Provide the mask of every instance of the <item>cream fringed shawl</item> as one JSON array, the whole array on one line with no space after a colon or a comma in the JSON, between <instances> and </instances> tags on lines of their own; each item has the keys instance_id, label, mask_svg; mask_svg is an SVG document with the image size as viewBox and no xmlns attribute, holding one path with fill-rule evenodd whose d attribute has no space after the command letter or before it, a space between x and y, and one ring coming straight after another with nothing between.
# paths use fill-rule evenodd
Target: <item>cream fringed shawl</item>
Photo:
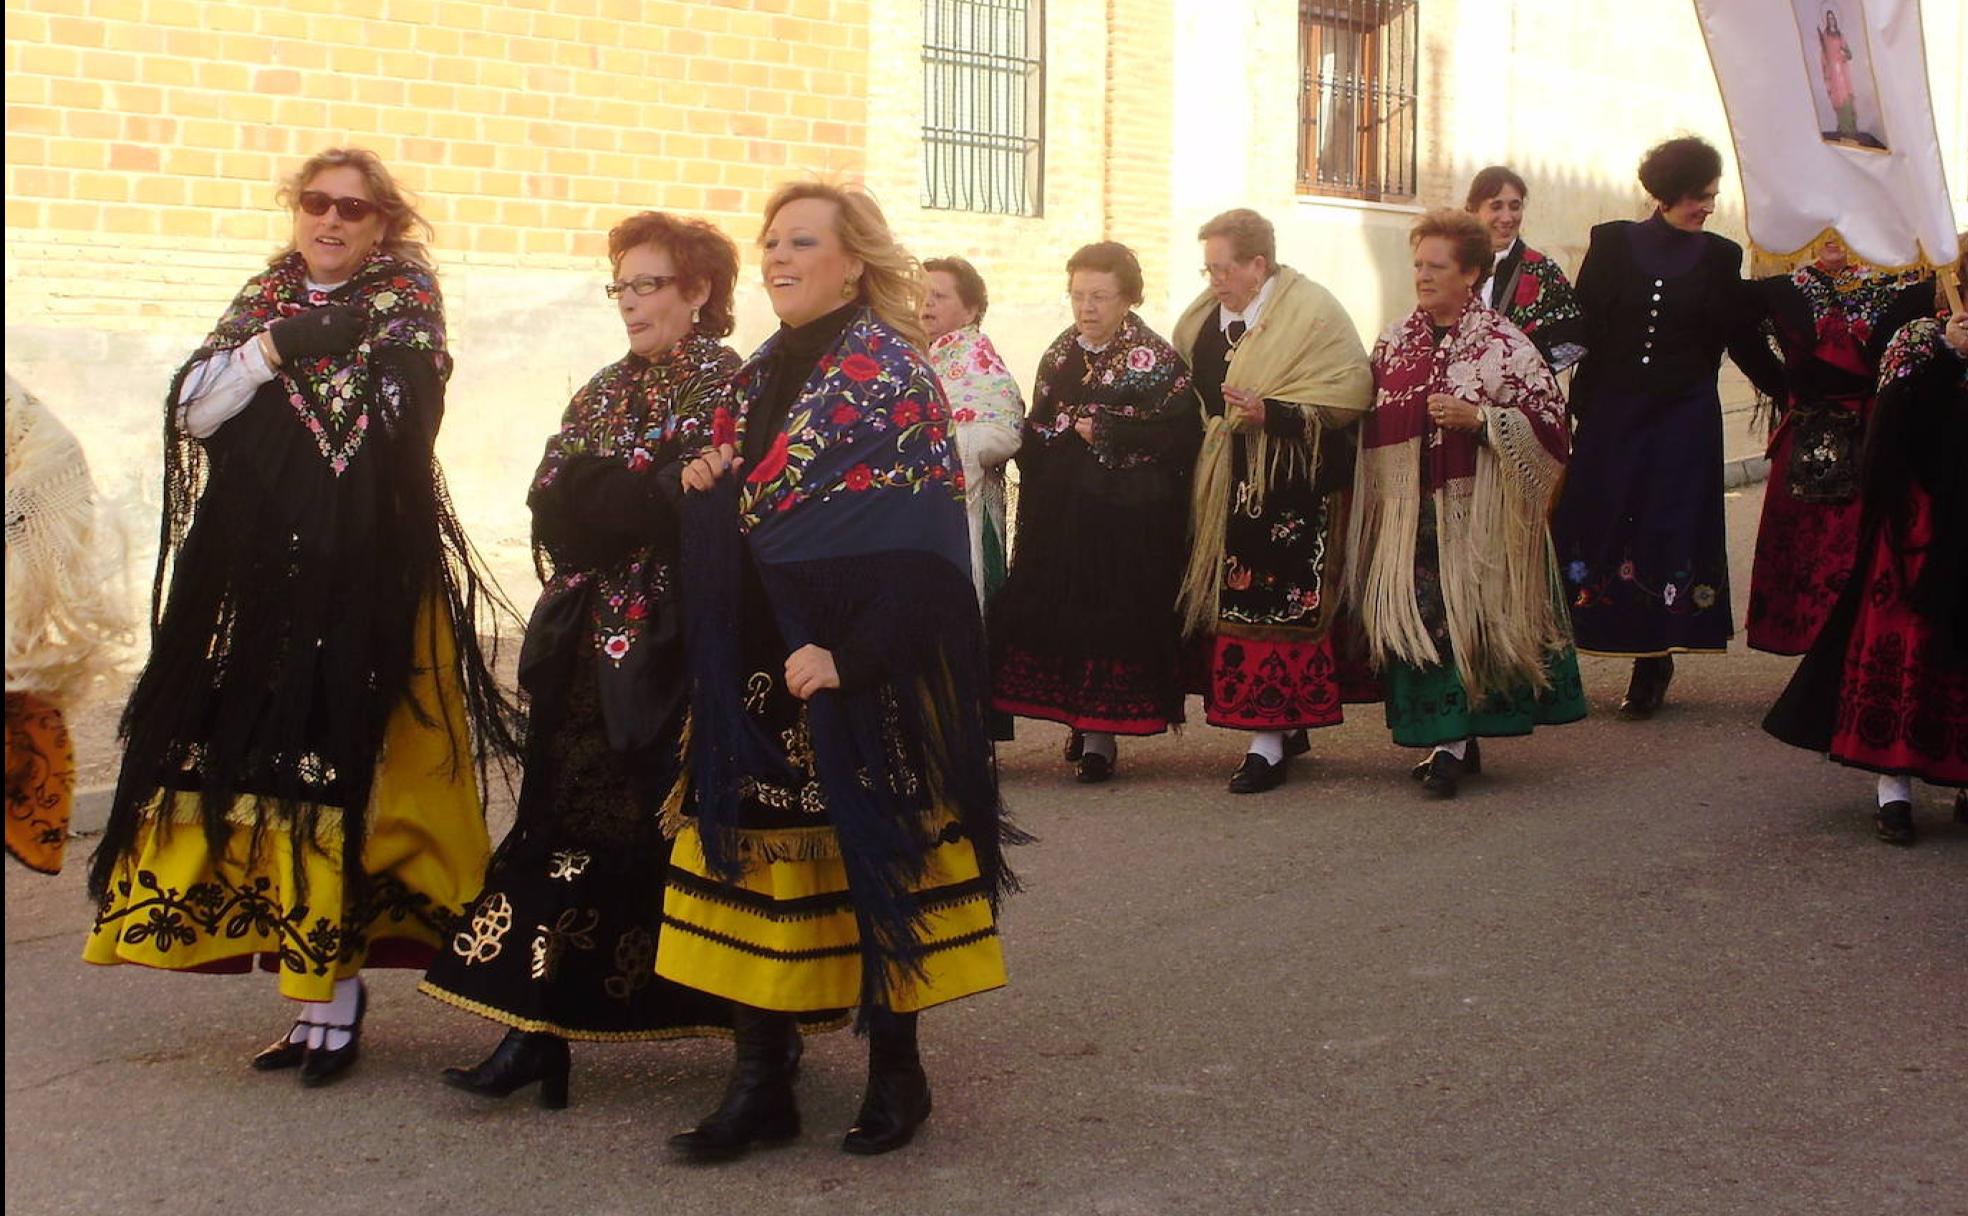
<instances>
[{"instance_id":1,"label":"cream fringed shawl","mask_svg":"<svg viewBox=\"0 0 1968 1216\"><path fill-rule=\"evenodd\" d=\"M1546 657L1569 643L1569 625L1557 594L1557 569L1545 519L1569 450L1564 403L1554 378L1531 341L1494 311L1472 301L1451 333L1436 346L1427 315L1420 310L1389 328L1374 347L1375 403L1363 426L1348 543L1347 591L1378 665L1393 657L1419 667L1443 662L1420 614L1414 577L1421 494L1432 494L1436 512L1440 581L1454 661L1470 700L1526 684L1547 688ZM1488 444L1467 433L1436 428L1427 416L1426 398L1437 391L1486 408Z\"/></svg>"},{"instance_id":2,"label":"cream fringed shawl","mask_svg":"<svg viewBox=\"0 0 1968 1216\"><path fill-rule=\"evenodd\" d=\"M1209 628L1217 620L1225 547L1225 532L1236 479L1233 443L1242 443L1250 491L1244 509L1261 513L1268 481L1281 467L1301 470L1309 478L1317 469L1321 433L1328 417L1341 425L1371 405L1372 381L1364 349L1349 316L1328 290L1289 267L1279 267L1272 295L1258 319L1231 353L1224 384L1299 408L1307 423L1302 436L1286 439L1239 427L1228 416L1208 418L1192 487L1191 552L1179 599L1186 634ZM1192 361L1198 335L1218 305L1207 289L1186 309L1175 326L1172 342L1185 361Z\"/></svg>"},{"instance_id":3,"label":"cream fringed shawl","mask_svg":"<svg viewBox=\"0 0 1968 1216\"><path fill-rule=\"evenodd\" d=\"M121 538L113 528L98 525L96 497L84 456L74 436L9 375L5 379L6 509L6 689L36 693L56 706L68 704L104 666L113 645L127 637L128 619Z\"/></svg>"}]
</instances>

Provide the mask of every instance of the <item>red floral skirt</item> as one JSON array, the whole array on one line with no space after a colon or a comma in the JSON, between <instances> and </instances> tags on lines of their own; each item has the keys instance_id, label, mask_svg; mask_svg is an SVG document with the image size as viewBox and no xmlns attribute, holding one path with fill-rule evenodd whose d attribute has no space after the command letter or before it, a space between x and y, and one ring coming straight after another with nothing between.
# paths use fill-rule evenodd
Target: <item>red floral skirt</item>
<instances>
[{"instance_id":1,"label":"red floral skirt","mask_svg":"<svg viewBox=\"0 0 1968 1216\"><path fill-rule=\"evenodd\" d=\"M1968 785L1968 666L1949 652L1932 623L1910 609L1906 592L1918 578L1932 527L1930 502L1924 494L1912 492L1916 512L1907 538L1912 552L1900 558L1886 543L1874 545L1854 625L1845 651L1838 710L1828 751L1835 760L1874 771L1914 776L1939 784Z\"/></svg>"},{"instance_id":2,"label":"red floral skirt","mask_svg":"<svg viewBox=\"0 0 1968 1216\"><path fill-rule=\"evenodd\" d=\"M1138 664L1114 660L1050 659L1008 644L1001 652L994 676L993 708L1009 714L1061 723L1078 730L1130 735L1158 734L1183 721L1182 692L1178 682Z\"/></svg>"},{"instance_id":3,"label":"red floral skirt","mask_svg":"<svg viewBox=\"0 0 1968 1216\"><path fill-rule=\"evenodd\" d=\"M1343 720L1342 704L1379 700L1379 690L1363 663L1348 664L1335 646L1333 633L1317 641L1282 641L1216 636L1203 638L1197 649L1192 687L1204 697L1206 721L1212 726L1253 731L1287 731L1336 725Z\"/></svg>"},{"instance_id":4,"label":"red floral skirt","mask_svg":"<svg viewBox=\"0 0 1968 1216\"><path fill-rule=\"evenodd\" d=\"M1748 644L1753 649L1783 655L1801 655L1810 648L1855 565L1860 515L1858 500L1845 503L1806 502L1792 494L1787 474L1795 433L1788 427L1780 430L1770 450L1771 466L1756 544L1746 630Z\"/></svg>"}]
</instances>

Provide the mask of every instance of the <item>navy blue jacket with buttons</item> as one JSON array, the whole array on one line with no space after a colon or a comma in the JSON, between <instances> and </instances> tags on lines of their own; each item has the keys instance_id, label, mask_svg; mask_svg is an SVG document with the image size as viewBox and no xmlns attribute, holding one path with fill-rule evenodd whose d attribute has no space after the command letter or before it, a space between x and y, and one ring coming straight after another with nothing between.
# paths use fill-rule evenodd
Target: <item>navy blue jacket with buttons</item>
<instances>
[{"instance_id":1,"label":"navy blue jacket with buttons","mask_svg":"<svg viewBox=\"0 0 1968 1216\"><path fill-rule=\"evenodd\" d=\"M1741 275L1743 252L1739 245L1713 233L1687 233L1671 228L1657 216L1647 221L1614 221L1594 226L1575 289L1584 316L1586 355L1574 381L1571 404L1574 415L1588 415L1595 397L1602 393L1675 395L1715 381L1725 351L1758 390L1781 400L1785 383L1782 364L1758 331L1763 307Z\"/></svg>"}]
</instances>

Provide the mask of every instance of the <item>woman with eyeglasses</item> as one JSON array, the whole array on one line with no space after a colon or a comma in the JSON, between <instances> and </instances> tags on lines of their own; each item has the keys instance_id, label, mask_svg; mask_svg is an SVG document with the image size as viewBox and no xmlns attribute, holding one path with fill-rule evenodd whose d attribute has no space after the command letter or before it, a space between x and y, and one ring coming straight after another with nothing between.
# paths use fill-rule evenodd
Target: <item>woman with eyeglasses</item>
<instances>
[{"instance_id":1,"label":"woman with eyeglasses","mask_svg":"<svg viewBox=\"0 0 1968 1216\"><path fill-rule=\"evenodd\" d=\"M89 885L99 904L85 959L202 972L276 971L282 995L302 1004L292 1027L250 1061L256 1070L293 1072L306 1087L330 1082L356 1061L366 1003L364 966L426 966L481 881L489 848L479 782L488 754L514 751L514 725L479 642L497 595L475 570L433 454L450 366L441 296L418 230L428 228L377 156L361 149L330 149L309 159L284 187L294 209L291 241L245 286L172 382L165 412L165 509L153 603L151 653L122 718L123 763Z\"/></svg>"},{"instance_id":2,"label":"woman with eyeglasses","mask_svg":"<svg viewBox=\"0 0 1968 1216\"><path fill-rule=\"evenodd\" d=\"M681 457L708 443L712 414L740 360L720 339L731 331L738 255L729 238L707 223L647 211L621 222L608 235L614 280L605 288L627 337L628 353L597 372L569 403L535 473L529 495L536 565L544 583L521 653L520 682L528 697L527 762L514 826L493 859L485 887L420 987L424 992L510 1028L490 1056L475 1067L446 1069L446 1083L483 1096L500 1098L537 1081L541 1106L567 1104L571 1040L645 1040L729 1030L729 1004L653 975L670 849L659 827L660 808L676 777L685 683L677 596Z\"/></svg>"},{"instance_id":3,"label":"woman with eyeglasses","mask_svg":"<svg viewBox=\"0 0 1968 1216\"><path fill-rule=\"evenodd\" d=\"M1354 464L1354 425L1371 403L1372 379L1365 351L1346 311L1324 287L1278 261L1274 226L1256 211L1235 208L1199 228L1208 286L1178 319L1173 343L1191 365L1206 420L1191 506L1191 549L1181 591L1184 630L1198 646L1206 722L1250 732L1245 757L1227 782L1231 794L1259 794L1285 783L1288 755L1310 751L1309 730L1339 724L1346 690L1360 698L1365 680L1344 691L1335 639L1345 506Z\"/></svg>"},{"instance_id":4,"label":"woman with eyeglasses","mask_svg":"<svg viewBox=\"0 0 1968 1216\"><path fill-rule=\"evenodd\" d=\"M1009 577L990 610L994 703L1003 712L1062 723L1073 729L1066 753L1081 783L1104 783L1115 771L1118 735L1156 735L1183 720L1183 687L1176 599L1186 559L1187 489L1200 438L1200 411L1188 367L1172 346L1150 330L1133 309L1143 300L1143 275L1133 251L1112 241L1077 250L1066 267L1075 322L1041 357L1019 460L1021 504Z\"/></svg>"}]
</instances>

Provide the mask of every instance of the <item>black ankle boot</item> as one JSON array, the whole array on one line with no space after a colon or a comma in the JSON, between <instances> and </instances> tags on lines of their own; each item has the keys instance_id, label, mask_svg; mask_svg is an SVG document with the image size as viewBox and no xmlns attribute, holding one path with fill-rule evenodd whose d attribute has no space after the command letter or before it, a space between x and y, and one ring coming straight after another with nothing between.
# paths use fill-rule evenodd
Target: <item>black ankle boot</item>
<instances>
[{"instance_id":1,"label":"black ankle boot","mask_svg":"<svg viewBox=\"0 0 1968 1216\"><path fill-rule=\"evenodd\" d=\"M844 1151L861 1155L881 1154L906 1146L932 1110L931 1094L917 1048L917 1014L898 1014L882 1008L870 1011L868 1084L860 1112L841 1144Z\"/></svg>"},{"instance_id":2,"label":"black ankle boot","mask_svg":"<svg viewBox=\"0 0 1968 1216\"><path fill-rule=\"evenodd\" d=\"M1664 696L1674 674L1674 664L1672 654L1634 659L1628 690L1619 707L1620 716L1629 720L1643 720L1651 717L1664 704Z\"/></svg>"},{"instance_id":3,"label":"black ankle boot","mask_svg":"<svg viewBox=\"0 0 1968 1216\"><path fill-rule=\"evenodd\" d=\"M537 1103L545 1109L563 1109L567 1106L571 1059L567 1040L555 1034L511 1029L486 1059L472 1069L448 1068L443 1071L443 1080L453 1087L485 1097L504 1098L520 1088L538 1082L541 1086Z\"/></svg>"},{"instance_id":4,"label":"black ankle boot","mask_svg":"<svg viewBox=\"0 0 1968 1216\"><path fill-rule=\"evenodd\" d=\"M789 1071L790 1039L798 1037L792 1016L738 1004L734 1013L735 1063L723 1100L696 1128L669 1137L670 1147L687 1159L700 1162L724 1160L739 1156L752 1144L784 1143L797 1137L801 1127Z\"/></svg>"}]
</instances>

